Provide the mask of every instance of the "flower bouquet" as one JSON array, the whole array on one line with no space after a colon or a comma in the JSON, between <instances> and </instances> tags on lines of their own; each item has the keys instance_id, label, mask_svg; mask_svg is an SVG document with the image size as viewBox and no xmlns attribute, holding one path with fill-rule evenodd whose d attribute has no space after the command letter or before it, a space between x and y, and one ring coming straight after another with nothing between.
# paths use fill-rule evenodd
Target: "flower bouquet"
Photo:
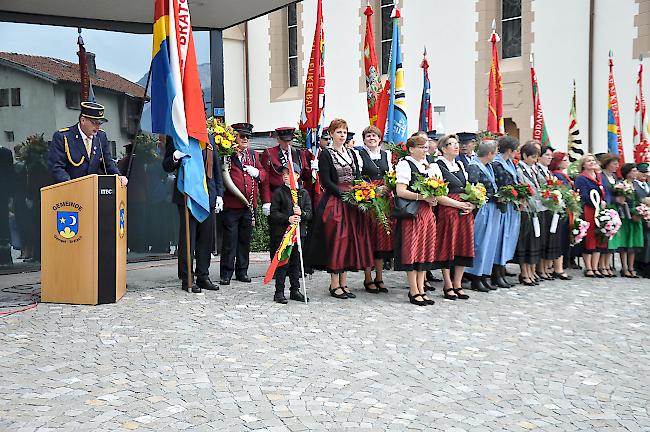
<instances>
[{"instance_id":1,"label":"flower bouquet","mask_svg":"<svg viewBox=\"0 0 650 432\"><path fill-rule=\"evenodd\" d=\"M633 186L629 183L624 181L623 182L617 183L612 187L612 196L621 196L627 198L631 198L635 194Z\"/></svg>"},{"instance_id":2,"label":"flower bouquet","mask_svg":"<svg viewBox=\"0 0 650 432\"><path fill-rule=\"evenodd\" d=\"M534 195L534 192L531 186L527 183L520 183L513 185L513 186L516 191L518 195L518 199L526 201Z\"/></svg>"},{"instance_id":3,"label":"flower bouquet","mask_svg":"<svg viewBox=\"0 0 650 432\"><path fill-rule=\"evenodd\" d=\"M547 181L547 185L543 186L540 191L540 199L543 205L548 209L553 212L549 233L556 233L560 217L566 212L566 205L559 185L549 185Z\"/></svg>"},{"instance_id":4,"label":"flower bouquet","mask_svg":"<svg viewBox=\"0 0 650 432\"><path fill-rule=\"evenodd\" d=\"M207 118L207 127L209 134L213 136L217 148L216 149L221 157L232 156L238 152L238 146L235 141L235 133L232 128L214 117Z\"/></svg>"},{"instance_id":5,"label":"flower bouquet","mask_svg":"<svg viewBox=\"0 0 650 432\"><path fill-rule=\"evenodd\" d=\"M564 186L564 185L558 178L554 177L547 177L545 180L545 182L546 186L551 187L559 188Z\"/></svg>"},{"instance_id":6,"label":"flower bouquet","mask_svg":"<svg viewBox=\"0 0 650 432\"><path fill-rule=\"evenodd\" d=\"M597 233L601 239L608 241L618 232L622 224L619 214L615 209L605 208L599 212L595 219L595 224L597 228Z\"/></svg>"},{"instance_id":7,"label":"flower bouquet","mask_svg":"<svg viewBox=\"0 0 650 432\"><path fill-rule=\"evenodd\" d=\"M393 191L396 189L396 175L393 171L392 173L388 172L384 175L384 185Z\"/></svg>"},{"instance_id":8,"label":"flower bouquet","mask_svg":"<svg viewBox=\"0 0 650 432\"><path fill-rule=\"evenodd\" d=\"M487 194L485 186L481 183L471 184L473 183L467 183L465 188L465 192L461 193L460 197L467 202L469 202L479 208L483 207L487 202Z\"/></svg>"},{"instance_id":9,"label":"flower bouquet","mask_svg":"<svg viewBox=\"0 0 650 432\"><path fill-rule=\"evenodd\" d=\"M343 193L342 200L347 203L355 206L364 213L370 211L377 221L381 223L387 233L391 233L391 224L388 216L390 213L390 205L387 197L381 194L379 190L379 184L375 182L368 182L361 180L355 182L351 189Z\"/></svg>"},{"instance_id":10,"label":"flower bouquet","mask_svg":"<svg viewBox=\"0 0 650 432\"><path fill-rule=\"evenodd\" d=\"M576 216L581 215L583 210L583 206L580 195L578 192L571 189L567 187L563 187L561 190L566 206L567 212L571 213Z\"/></svg>"},{"instance_id":11,"label":"flower bouquet","mask_svg":"<svg viewBox=\"0 0 650 432\"><path fill-rule=\"evenodd\" d=\"M643 203L639 204L635 209L637 215L649 226L650 226L650 207Z\"/></svg>"},{"instance_id":12,"label":"flower bouquet","mask_svg":"<svg viewBox=\"0 0 650 432\"><path fill-rule=\"evenodd\" d=\"M570 237L571 238L570 243L572 247L578 244L586 237L587 233L590 223L576 216L573 221L573 225L571 226Z\"/></svg>"},{"instance_id":13,"label":"flower bouquet","mask_svg":"<svg viewBox=\"0 0 650 432\"><path fill-rule=\"evenodd\" d=\"M431 197L446 196L448 195L448 183L442 179L437 177L426 177L418 174L417 179L414 183L412 187L413 190L421 195L425 198Z\"/></svg>"},{"instance_id":14,"label":"flower bouquet","mask_svg":"<svg viewBox=\"0 0 650 432\"><path fill-rule=\"evenodd\" d=\"M392 156L392 165L395 166L400 159L409 155L408 148L404 142L396 143L386 143L386 149L390 151Z\"/></svg>"}]
</instances>

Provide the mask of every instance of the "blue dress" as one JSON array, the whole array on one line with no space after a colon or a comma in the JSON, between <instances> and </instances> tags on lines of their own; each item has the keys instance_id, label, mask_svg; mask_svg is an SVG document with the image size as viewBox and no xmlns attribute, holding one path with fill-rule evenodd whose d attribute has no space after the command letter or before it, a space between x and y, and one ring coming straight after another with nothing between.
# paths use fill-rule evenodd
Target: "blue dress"
<instances>
[{"instance_id":1,"label":"blue dress","mask_svg":"<svg viewBox=\"0 0 650 432\"><path fill-rule=\"evenodd\" d=\"M512 203L508 203L507 207L505 212L500 214L499 232L497 238L497 242L495 250L494 264L503 266L514 257L518 239L520 227L521 216L518 210ZM510 160L505 160L499 153L495 158L491 165L495 174L496 183L499 188L508 185L513 185L519 183L517 172L514 163Z\"/></svg>"},{"instance_id":2,"label":"blue dress","mask_svg":"<svg viewBox=\"0 0 650 432\"><path fill-rule=\"evenodd\" d=\"M466 272L476 276L490 275L492 271L501 229L501 213L497 206L496 200L494 197L498 190L493 169L490 164L484 165L477 159L474 159L469 162L468 173L470 183L482 183L486 188L488 202L476 213L474 228L474 257L473 266L465 269Z\"/></svg>"}]
</instances>

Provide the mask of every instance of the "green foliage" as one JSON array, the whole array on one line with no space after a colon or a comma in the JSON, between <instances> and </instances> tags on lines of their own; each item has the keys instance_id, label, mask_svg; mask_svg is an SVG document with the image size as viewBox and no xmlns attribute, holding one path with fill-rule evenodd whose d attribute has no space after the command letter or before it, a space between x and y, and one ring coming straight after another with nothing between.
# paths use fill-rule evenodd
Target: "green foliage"
<instances>
[{"instance_id":1,"label":"green foliage","mask_svg":"<svg viewBox=\"0 0 650 432\"><path fill-rule=\"evenodd\" d=\"M157 135L144 133L136 136L134 144L135 144L134 150L138 160L142 163L150 163L162 159L162 155L158 147L158 139ZM125 156L125 152L122 152L121 158Z\"/></svg>"},{"instance_id":2,"label":"green foliage","mask_svg":"<svg viewBox=\"0 0 650 432\"><path fill-rule=\"evenodd\" d=\"M36 134L27 137L25 141L16 146L16 159L25 163L26 167L30 170L47 167L47 163L46 161L48 149L47 143L44 138L44 134Z\"/></svg>"},{"instance_id":3,"label":"green foliage","mask_svg":"<svg viewBox=\"0 0 650 432\"><path fill-rule=\"evenodd\" d=\"M267 216L264 216L261 209L262 203L258 200L257 208L255 211L255 225L253 229L251 240L251 252L263 252L269 250L269 229Z\"/></svg>"}]
</instances>

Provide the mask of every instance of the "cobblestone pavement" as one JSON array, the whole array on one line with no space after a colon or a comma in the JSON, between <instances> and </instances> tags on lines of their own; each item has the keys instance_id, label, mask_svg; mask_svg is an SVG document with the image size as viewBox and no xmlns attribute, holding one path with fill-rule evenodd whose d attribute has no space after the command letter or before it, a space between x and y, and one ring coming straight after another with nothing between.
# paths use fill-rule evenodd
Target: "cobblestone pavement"
<instances>
[{"instance_id":1,"label":"cobblestone pavement","mask_svg":"<svg viewBox=\"0 0 650 432\"><path fill-rule=\"evenodd\" d=\"M436 290L436 306L420 307L407 304L404 275L388 271L384 279L391 292L375 296L360 290L362 274L351 275L349 285L356 288L358 299L336 300L326 294L328 276L319 273L311 282L309 307L293 301L284 306L271 302L272 288L262 286L260 276L266 257L259 255L253 284L235 283L217 292L194 295L179 290L173 262L130 265L128 294L117 304L98 307L40 304L35 310L0 318L0 431L192 430L197 431L409 430L454 431L650 431L650 378L649 340L650 281L639 279L586 279L578 276L571 282L552 281L534 288L519 286L486 294L474 293L469 301L444 301ZM37 282L38 274L4 277L0 285Z\"/></svg>"}]
</instances>

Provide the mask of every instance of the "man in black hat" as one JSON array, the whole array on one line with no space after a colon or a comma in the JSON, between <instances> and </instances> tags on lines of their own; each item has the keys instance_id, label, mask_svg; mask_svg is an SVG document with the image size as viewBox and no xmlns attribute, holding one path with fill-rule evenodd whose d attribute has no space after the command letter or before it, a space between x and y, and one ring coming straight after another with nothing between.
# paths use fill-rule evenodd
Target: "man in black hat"
<instances>
[{"instance_id":1,"label":"man in black hat","mask_svg":"<svg viewBox=\"0 0 650 432\"><path fill-rule=\"evenodd\" d=\"M48 169L56 183L62 182L92 174L119 174L122 185L126 186L128 179L121 174L112 158L110 148L106 134L99 126L108 121L105 116L104 106L95 102L82 102L78 123L72 126L60 129L54 134L48 150Z\"/></svg>"},{"instance_id":2,"label":"man in black hat","mask_svg":"<svg viewBox=\"0 0 650 432\"><path fill-rule=\"evenodd\" d=\"M213 137L209 135L210 141L202 152L203 156L206 183L208 191L210 214L204 221L200 222L189 212L190 258L190 268L194 258L196 262L194 274L196 278L196 284L189 285L187 271L188 267L187 258L187 238L185 224L185 199L178 189L177 184L177 175L174 183L172 201L177 205L179 214L178 265L178 277L181 281L182 289L189 292L199 293L203 290L219 290L218 286L213 284L209 276L209 269L211 258L212 245L214 241L214 213L220 212L223 208L224 188L220 162L215 146ZM183 158L189 156L175 148L172 138L167 136L165 151L165 156L162 162L163 169L167 172L177 172Z\"/></svg>"},{"instance_id":3,"label":"man in black hat","mask_svg":"<svg viewBox=\"0 0 650 432\"><path fill-rule=\"evenodd\" d=\"M320 140L319 144L321 149L323 149L327 148L330 144L330 137L329 133L328 128L324 128L321 134ZM316 170L317 168L317 163L316 165Z\"/></svg>"},{"instance_id":4,"label":"man in black hat","mask_svg":"<svg viewBox=\"0 0 650 432\"><path fill-rule=\"evenodd\" d=\"M455 159L462 164L466 171L467 171L470 161L476 157L474 150L475 145L477 136L476 133L464 132L457 133L459 144L459 156Z\"/></svg>"},{"instance_id":5,"label":"man in black hat","mask_svg":"<svg viewBox=\"0 0 650 432\"><path fill-rule=\"evenodd\" d=\"M347 134L346 140L344 144L347 148L352 149L354 149L355 144L354 139L354 137L355 133L353 132L348 131Z\"/></svg>"}]
</instances>

